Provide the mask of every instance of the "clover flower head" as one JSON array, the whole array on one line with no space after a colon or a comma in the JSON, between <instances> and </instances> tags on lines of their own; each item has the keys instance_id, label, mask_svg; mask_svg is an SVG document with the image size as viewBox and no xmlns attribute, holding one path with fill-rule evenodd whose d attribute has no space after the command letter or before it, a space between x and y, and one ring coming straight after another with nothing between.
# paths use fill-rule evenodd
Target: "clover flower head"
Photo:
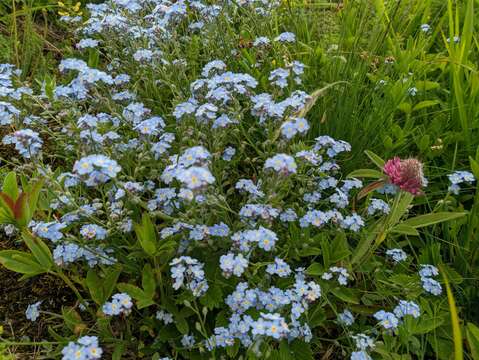
<instances>
[{"instance_id":1,"label":"clover flower head","mask_svg":"<svg viewBox=\"0 0 479 360\"><path fill-rule=\"evenodd\" d=\"M389 182L404 191L406 191L414 195L418 195L422 193L422 188L427 185L427 181L424 176L422 163L418 160L413 158L402 160L396 156L395 158L388 160L384 166L383 170L388 177Z\"/></svg>"}]
</instances>

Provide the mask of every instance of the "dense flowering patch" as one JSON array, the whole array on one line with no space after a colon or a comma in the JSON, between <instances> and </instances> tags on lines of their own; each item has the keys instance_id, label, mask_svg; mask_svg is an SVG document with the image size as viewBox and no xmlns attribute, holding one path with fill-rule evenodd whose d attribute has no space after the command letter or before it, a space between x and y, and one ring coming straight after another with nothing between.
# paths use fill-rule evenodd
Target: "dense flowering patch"
<instances>
[{"instance_id":1,"label":"dense flowering patch","mask_svg":"<svg viewBox=\"0 0 479 360\"><path fill-rule=\"evenodd\" d=\"M127 294L123 293L120 293L113 295L111 302L106 302L103 306L103 312L107 315L117 315L124 314L128 315L131 311L133 305L131 297Z\"/></svg>"},{"instance_id":2,"label":"dense flowering patch","mask_svg":"<svg viewBox=\"0 0 479 360\"><path fill-rule=\"evenodd\" d=\"M78 359L83 359L88 360L99 359L102 357L103 351L99 346L98 338L94 336L83 336L75 342L71 342L62 350L63 360Z\"/></svg>"},{"instance_id":3,"label":"dense flowering patch","mask_svg":"<svg viewBox=\"0 0 479 360\"><path fill-rule=\"evenodd\" d=\"M313 121L306 111L316 99L298 87L309 67L289 55L297 44L296 34L284 31L272 37L258 36L249 49L255 57L274 48L280 55L272 66L267 62L240 67L230 59L208 59L199 70L175 54L168 42L192 48L203 32L218 30L217 23L236 20L249 11L262 20L280 6L280 2L256 0L220 3L197 1L115 0L88 5L90 16L77 32L85 37L77 43L78 50L96 52L102 45L110 52L101 70L85 59L70 58L60 61L58 84L46 84L37 92L21 85L15 67L0 65L0 125L14 129L2 139L22 156L14 164L29 177L42 177L46 184L39 209L24 230L42 240L52 252L50 270L63 279L71 274L78 301L69 305L78 327L62 329L63 344L55 353L65 359L97 359L114 351L132 356L135 350L162 359L208 356L265 358L271 354L312 359L311 346L321 348L325 336L342 348L342 358L371 359L370 353L394 353L399 357L417 344L422 318L434 320L441 305L439 271L434 265L417 265L435 261L433 256L414 257L403 237L416 230L397 226L411 202L404 205L404 193L422 194L427 183L419 160L392 158L381 168L381 188L361 195L366 183L342 173L341 162L353 150L348 142L325 135L311 135ZM158 101L137 88L147 78L173 99ZM472 186L475 177L465 171L449 175L451 193L457 193L462 182ZM174 73L184 77L186 69L195 75L195 80L170 84L158 74ZM26 318L36 321L41 300L27 307Z\"/></svg>"},{"instance_id":4,"label":"dense flowering patch","mask_svg":"<svg viewBox=\"0 0 479 360\"><path fill-rule=\"evenodd\" d=\"M448 175L448 179L449 179L451 185L449 186L448 190L457 195L459 194L460 188L461 190L460 184L466 183L467 184L471 184L475 182L476 180L473 174L467 171L457 171L453 173Z\"/></svg>"}]
</instances>

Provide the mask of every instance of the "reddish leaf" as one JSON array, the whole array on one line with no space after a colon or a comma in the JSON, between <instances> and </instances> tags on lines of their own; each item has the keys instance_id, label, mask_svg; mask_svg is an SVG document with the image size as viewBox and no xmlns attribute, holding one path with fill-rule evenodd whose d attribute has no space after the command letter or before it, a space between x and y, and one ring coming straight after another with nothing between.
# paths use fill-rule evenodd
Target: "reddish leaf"
<instances>
[{"instance_id":1,"label":"reddish leaf","mask_svg":"<svg viewBox=\"0 0 479 360\"><path fill-rule=\"evenodd\" d=\"M23 213L24 204L27 199L26 198L26 194L22 192L19 196L14 206L14 208L13 210L15 219L19 219L22 217Z\"/></svg>"},{"instance_id":2,"label":"reddish leaf","mask_svg":"<svg viewBox=\"0 0 479 360\"><path fill-rule=\"evenodd\" d=\"M380 180L373 182L366 186L357 194L357 198L358 200L366 196L371 192L384 186L385 182L384 180Z\"/></svg>"},{"instance_id":3,"label":"reddish leaf","mask_svg":"<svg viewBox=\"0 0 479 360\"><path fill-rule=\"evenodd\" d=\"M0 192L0 196L3 200L9 207L12 212L14 212L15 204L13 200L6 194L2 192Z\"/></svg>"}]
</instances>

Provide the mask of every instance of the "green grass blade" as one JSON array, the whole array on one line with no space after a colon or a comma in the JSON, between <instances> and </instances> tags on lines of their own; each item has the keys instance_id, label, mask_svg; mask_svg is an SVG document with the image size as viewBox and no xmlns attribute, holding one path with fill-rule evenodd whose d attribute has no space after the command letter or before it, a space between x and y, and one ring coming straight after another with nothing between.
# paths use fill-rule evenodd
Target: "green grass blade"
<instances>
[{"instance_id":1,"label":"green grass blade","mask_svg":"<svg viewBox=\"0 0 479 360\"><path fill-rule=\"evenodd\" d=\"M467 342L468 342L471 354L473 360L479 360L479 328L475 325L472 323L468 323L467 326L466 334Z\"/></svg>"},{"instance_id":2,"label":"green grass blade","mask_svg":"<svg viewBox=\"0 0 479 360\"><path fill-rule=\"evenodd\" d=\"M450 315L451 315L452 331L454 346L454 360L463 360L464 358L462 339L461 331L460 322L454 297L450 286L449 281L443 269L441 271L445 284L448 300Z\"/></svg>"}]
</instances>

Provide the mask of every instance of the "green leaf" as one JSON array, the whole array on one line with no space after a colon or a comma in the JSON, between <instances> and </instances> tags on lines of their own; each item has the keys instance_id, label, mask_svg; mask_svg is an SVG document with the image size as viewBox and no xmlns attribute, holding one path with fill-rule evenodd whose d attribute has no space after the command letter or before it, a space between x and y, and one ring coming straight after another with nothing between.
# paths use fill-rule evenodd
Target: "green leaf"
<instances>
[{"instance_id":1,"label":"green leaf","mask_svg":"<svg viewBox=\"0 0 479 360\"><path fill-rule=\"evenodd\" d=\"M97 49L91 48L89 50L88 62L88 66L92 68L96 68L98 67L99 59L99 52Z\"/></svg>"},{"instance_id":2,"label":"green leaf","mask_svg":"<svg viewBox=\"0 0 479 360\"><path fill-rule=\"evenodd\" d=\"M437 317L430 317L428 318L423 316L420 321L418 321L416 325L411 331L415 334L426 334L430 333L435 329L442 325L444 322L443 318Z\"/></svg>"},{"instance_id":3,"label":"green leaf","mask_svg":"<svg viewBox=\"0 0 479 360\"><path fill-rule=\"evenodd\" d=\"M356 264L360 262L367 254L374 251L373 243L375 243L375 239L377 239L380 237L384 237L384 223L380 222L376 224L366 236L362 237L353 252L353 255L351 261L352 264Z\"/></svg>"},{"instance_id":4,"label":"green leaf","mask_svg":"<svg viewBox=\"0 0 479 360\"><path fill-rule=\"evenodd\" d=\"M460 321L455 303L455 300L447 277L444 271L441 271L445 284L449 306L449 310L451 318L452 330L452 334L454 345L454 360L463 360L464 358L461 332Z\"/></svg>"},{"instance_id":5,"label":"green leaf","mask_svg":"<svg viewBox=\"0 0 479 360\"><path fill-rule=\"evenodd\" d=\"M118 286L117 287L121 292L125 292L135 299L139 300L147 298L143 290L138 287L131 284L125 283L120 283L116 285Z\"/></svg>"},{"instance_id":6,"label":"green leaf","mask_svg":"<svg viewBox=\"0 0 479 360\"><path fill-rule=\"evenodd\" d=\"M152 299L155 294L156 284L156 283L153 272L151 267L148 263L144 266L142 274L142 286L146 296Z\"/></svg>"},{"instance_id":7,"label":"green leaf","mask_svg":"<svg viewBox=\"0 0 479 360\"><path fill-rule=\"evenodd\" d=\"M187 322L183 316L178 313L176 314L174 314L175 322L176 327L181 334L188 334L189 330L189 327Z\"/></svg>"},{"instance_id":8,"label":"green leaf","mask_svg":"<svg viewBox=\"0 0 479 360\"><path fill-rule=\"evenodd\" d=\"M20 194L15 205L14 213L16 222L18 227L23 228L25 228L28 224L31 218L32 218L32 214L29 206L27 194L25 193L20 193Z\"/></svg>"},{"instance_id":9,"label":"green leaf","mask_svg":"<svg viewBox=\"0 0 479 360\"><path fill-rule=\"evenodd\" d=\"M222 302L223 298L223 293L220 286L214 284L209 287L207 292L202 296L200 300L201 304L207 307L208 309L219 308Z\"/></svg>"},{"instance_id":10,"label":"green leaf","mask_svg":"<svg viewBox=\"0 0 479 360\"><path fill-rule=\"evenodd\" d=\"M335 288L331 289L331 292L338 298L346 302L354 304L358 304L360 303L358 293L352 289L344 287L337 287L339 288Z\"/></svg>"},{"instance_id":11,"label":"green leaf","mask_svg":"<svg viewBox=\"0 0 479 360\"><path fill-rule=\"evenodd\" d=\"M422 109L434 106L441 103L440 102L439 100L426 100L418 103L413 107L413 111L417 111Z\"/></svg>"},{"instance_id":12,"label":"green leaf","mask_svg":"<svg viewBox=\"0 0 479 360\"><path fill-rule=\"evenodd\" d=\"M418 142L417 140L417 145L422 152L426 152L430 145L431 140L429 135L427 134L423 136L422 136L420 140Z\"/></svg>"},{"instance_id":13,"label":"green leaf","mask_svg":"<svg viewBox=\"0 0 479 360\"><path fill-rule=\"evenodd\" d=\"M101 305L106 301L103 291L103 289L100 278L97 274L95 269L91 268L90 268L87 273L86 280L86 284L90 293L92 299L96 304Z\"/></svg>"},{"instance_id":14,"label":"green leaf","mask_svg":"<svg viewBox=\"0 0 479 360\"><path fill-rule=\"evenodd\" d=\"M411 356L408 354L405 355L403 354L392 353L390 349L384 344L380 343L375 347L374 352L381 355L380 359L383 360L410 360Z\"/></svg>"},{"instance_id":15,"label":"green leaf","mask_svg":"<svg viewBox=\"0 0 479 360\"><path fill-rule=\"evenodd\" d=\"M95 269L89 269L87 273L86 280L86 284L90 293L92 299L99 305L104 304L110 297L116 285L119 276L121 272L121 268L117 267L111 267L103 278L99 277Z\"/></svg>"},{"instance_id":16,"label":"green leaf","mask_svg":"<svg viewBox=\"0 0 479 360\"><path fill-rule=\"evenodd\" d=\"M299 252L299 256L301 257L316 256L320 254L321 254L321 249L316 247L303 247Z\"/></svg>"},{"instance_id":17,"label":"green leaf","mask_svg":"<svg viewBox=\"0 0 479 360\"><path fill-rule=\"evenodd\" d=\"M443 360L451 360L453 356L453 345L452 341L448 338L441 338L436 336L432 336L428 338L428 341L432 347L434 352L434 354L436 354L438 359Z\"/></svg>"},{"instance_id":18,"label":"green leaf","mask_svg":"<svg viewBox=\"0 0 479 360\"><path fill-rule=\"evenodd\" d=\"M332 263L338 262L348 257L351 253L348 242L346 236L343 232L339 232L336 236L333 241L330 245L330 257L329 261Z\"/></svg>"},{"instance_id":19,"label":"green leaf","mask_svg":"<svg viewBox=\"0 0 479 360\"><path fill-rule=\"evenodd\" d=\"M390 229L390 232L404 235L417 236L419 236L419 232L413 227L411 226L405 225L402 223L395 225L394 227Z\"/></svg>"},{"instance_id":20,"label":"green leaf","mask_svg":"<svg viewBox=\"0 0 479 360\"><path fill-rule=\"evenodd\" d=\"M15 204L11 198L5 193L1 192L3 193L0 193L0 210L2 210L2 217L6 219L1 223L13 223L15 222L14 215L14 208Z\"/></svg>"},{"instance_id":21,"label":"green leaf","mask_svg":"<svg viewBox=\"0 0 479 360\"><path fill-rule=\"evenodd\" d=\"M294 354L292 353L288 343L286 340L282 340L280 343L279 348L279 356L280 360L294 360Z\"/></svg>"},{"instance_id":22,"label":"green leaf","mask_svg":"<svg viewBox=\"0 0 479 360\"><path fill-rule=\"evenodd\" d=\"M416 81L415 84L418 89L419 90L426 91L435 89L440 87L440 84L437 82L429 81L425 80L423 81Z\"/></svg>"},{"instance_id":23,"label":"green leaf","mask_svg":"<svg viewBox=\"0 0 479 360\"><path fill-rule=\"evenodd\" d=\"M62 316L66 325L72 332L76 332L76 327L83 325L81 317L78 312L76 312L73 308L69 307L62 307Z\"/></svg>"},{"instance_id":24,"label":"green leaf","mask_svg":"<svg viewBox=\"0 0 479 360\"><path fill-rule=\"evenodd\" d=\"M390 213L388 216L388 222L389 226L395 226L406 212L408 208L413 200L413 195L407 192L400 191L396 196L392 205ZM404 221L402 224L405 225ZM409 224L405 224L409 226Z\"/></svg>"},{"instance_id":25,"label":"green leaf","mask_svg":"<svg viewBox=\"0 0 479 360\"><path fill-rule=\"evenodd\" d=\"M156 229L148 213L144 213L142 217L142 224L146 232L146 234L151 240L156 241Z\"/></svg>"},{"instance_id":26,"label":"green leaf","mask_svg":"<svg viewBox=\"0 0 479 360\"><path fill-rule=\"evenodd\" d=\"M384 174L380 171L372 169L360 169L353 171L346 176L349 178L374 178L378 179L384 177Z\"/></svg>"},{"instance_id":27,"label":"green leaf","mask_svg":"<svg viewBox=\"0 0 479 360\"><path fill-rule=\"evenodd\" d=\"M102 303L103 303L109 299L113 292L117 284L118 279L121 273L121 267L117 266L113 267L109 267L109 271L108 272L105 276L102 282L103 286L103 299Z\"/></svg>"},{"instance_id":28,"label":"green leaf","mask_svg":"<svg viewBox=\"0 0 479 360\"><path fill-rule=\"evenodd\" d=\"M66 342L68 339L62 336L55 332L55 330L50 326L48 326L47 330L50 336L55 340L59 342Z\"/></svg>"},{"instance_id":29,"label":"green leaf","mask_svg":"<svg viewBox=\"0 0 479 360\"><path fill-rule=\"evenodd\" d=\"M453 220L464 216L467 214L464 212L437 212L439 213L434 213L423 215L418 216L407 220L401 224L408 226L415 228L419 228L428 226L443 222Z\"/></svg>"},{"instance_id":30,"label":"green leaf","mask_svg":"<svg viewBox=\"0 0 479 360\"><path fill-rule=\"evenodd\" d=\"M142 248L148 255L153 256L156 254L157 245L156 236L156 230L148 214L144 213L142 217L142 221L141 225L139 224L134 224L134 228L138 239Z\"/></svg>"},{"instance_id":31,"label":"green leaf","mask_svg":"<svg viewBox=\"0 0 479 360\"><path fill-rule=\"evenodd\" d=\"M467 4L465 8L465 14L463 27L462 31L463 37L461 39L460 62L464 61L468 54L470 50L473 39L474 27L474 20L478 18L475 17L474 4L474 0L468 0Z\"/></svg>"},{"instance_id":32,"label":"green leaf","mask_svg":"<svg viewBox=\"0 0 479 360\"><path fill-rule=\"evenodd\" d=\"M474 159L471 157L469 157L470 164L471 170L473 173L476 179L479 179L479 162L478 162Z\"/></svg>"},{"instance_id":33,"label":"green leaf","mask_svg":"<svg viewBox=\"0 0 479 360\"><path fill-rule=\"evenodd\" d=\"M372 162L378 167L382 170L385 164L385 161L380 157L371 151L367 150L365 150L365 153Z\"/></svg>"},{"instance_id":34,"label":"green leaf","mask_svg":"<svg viewBox=\"0 0 479 360\"><path fill-rule=\"evenodd\" d=\"M27 231L22 231L22 237L28 247L39 264L43 266L46 271L54 266L54 262L51 251L47 245L38 237L33 236L32 234Z\"/></svg>"},{"instance_id":35,"label":"green leaf","mask_svg":"<svg viewBox=\"0 0 479 360\"><path fill-rule=\"evenodd\" d=\"M26 274L31 276L40 274L46 272L46 271L40 264L35 261L34 257L30 254L25 252L14 250L5 250L0 252L0 264L1 264L8 269L19 273Z\"/></svg>"},{"instance_id":36,"label":"green leaf","mask_svg":"<svg viewBox=\"0 0 479 360\"><path fill-rule=\"evenodd\" d=\"M454 285L458 285L462 283L464 279L463 278L458 272L449 266L445 264L441 264L441 269L445 274L450 282Z\"/></svg>"},{"instance_id":37,"label":"green leaf","mask_svg":"<svg viewBox=\"0 0 479 360\"><path fill-rule=\"evenodd\" d=\"M329 267L331 263L330 256L330 246L329 239L325 238L322 238L320 243L321 247L322 256L323 264L323 268L327 268Z\"/></svg>"},{"instance_id":38,"label":"green leaf","mask_svg":"<svg viewBox=\"0 0 479 360\"><path fill-rule=\"evenodd\" d=\"M12 219L11 215L8 214L8 210L5 209L0 207L0 224L6 224L11 223L13 219ZM2 199L0 196L0 206L2 206Z\"/></svg>"},{"instance_id":39,"label":"green leaf","mask_svg":"<svg viewBox=\"0 0 479 360\"><path fill-rule=\"evenodd\" d=\"M291 351L294 355L294 359L297 360L314 360L313 354L310 346L311 345L301 340L293 340L289 345Z\"/></svg>"},{"instance_id":40,"label":"green leaf","mask_svg":"<svg viewBox=\"0 0 479 360\"><path fill-rule=\"evenodd\" d=\"M360 190L356 196L357 200L359 200L365 197L372 192L384 186L385 184L385 179L381 179L372 182L365 186Z\"/></svg>"},{"instance_id":41,"label":"green leaf","mask_svg":"<svg viewBox=\"0 0 479 360\"><path fill-rule=\"evenodd\" d=\"M49 99L52 100L53 100L54 96L54 90L56 87L56 83L54 79L47 75L45 75L44 79L43 84L45 84L45 92Z\"/></svg>"},{"instance_id":42,"label":"green leaf","mask_svg":"<svg viewBox=\"0 0 479 360\"><path fill-rule=\"evenodd\" d=\"M396 107L400 110L407 114L410 114L412 109L411 108L411 104L407 102L402 102Z\"/></svg>"},{"instance_id":43,"label":"green leaf","mask_svg":"<svg viewBox=\"0 0 479 360\"><path fill-rule=\"evenodd\" d=\"M466 329L466 336L470 351L473 360L479 360L479 328L475 325L472 323L468 323Z\"/></svg>"},{"instance_id":44,"label":"green leaf","mask_svg":"<svg viewBox=\"0 0 479 360\"><path fill-rule=\"evenodd\" d=\"M239 340L236 340L233 346L228 346L226 349L227 355L228 353L229 358L236 359L239 357L237 356L240 348L240 344Z\"/></svg>"},{"instance_id":45,"label":"green leaf","mask_svg":"<svg viewBox=\"0 0 479 360\"><path fill-rule=\"evenodd\" d=\"M345 81L339 81L329 84L322 88L314 91L310 94L309 98L301 109L301 110L296 113L295 116L300 117L305 117L307 113L311 110L319 98L329 89L339 84L343 84L348 83Z\"/></svg>"},{"instance_id":46,"label":"green leaf","mask_svg":"<svg viewBox=\"0 0 479 360\"><path fill-rule=\"evenodd\" d=\"M162 326L158 332L158 334L157 338L160 342L165 343L169 341L170 339L178 337L179 333L174 327L167 325L169 326Z\"/></svg>"},{"instance_id":47,"label":"green leaf","mask_svg":"<svg viewBox=\"0 0 479 360\"><path fill-rule=\"evenodd\" d=\"M326 322L327 318L326 314L323 309L319 306L317 306L314 311L308 311L309 315L308 316L308 323L311 328L314 328L320 326Z\"/></svg>"},{"instance_id":48,"label":"green leaf","mask_svg":"<svg viewBox=\"0 0 479 360\"><path fill-rule=\"evenodd\" d=\"M321 275L324 271L322 266L318 263L313 263L307 268L306 273L309 275L317 276Z\"/></svg>"},{"instance_id":49,"label":"green leaf","mask_svg":"<svg viewBox=\"0 0 479 360\"><path fill-rule=\"evenodd\" d=\"M96 326L98 330L98 334L103 338L110 338L115 336L112 333L110 325L111 321L111 317L97 317L96 322Z\"/></svg>"},{"instance_id":50,"label":"green leaf","mask_svg":"<svg viewBox=\"0 0 479 360\"><path fill-rule=\"evenodd\" d=\"M137 301L137 308L140 309L148 307L155 304L155 301L153 299L145 298Z\"/></svg>"},{"instance_id":51,"label":"green leaf","mask_svg":"<svg viewBox=\"0 0 479 360\"><path fill-rule=\"evenodd\" d=\"M38 201L41 189L42 189L45 179L41 179L35 183L28 193L28 202L32 217L33 215L37 209ZM30 218L28 222L31 220Z\"/></svg>"},{"instance_id":52,"label":"green leaf","mask_svg":"<svg viewBox=\"0 0 479 360\"><path fill-rule=\"evenodd\" d=\"M125 349L125 347L124 343L117 343L115 346L112 356L112 360L121 360Z\"/></svg>"},{"instance_id":53,"label":"green leaf","mask_svg":"<svg viewBox=\"0 0 479 360\"><path fill-rule=\"evenodd\" d=\"M4 180L2 191L10 197L14 202L17 200L19 192L18 188L16 175L15 172L11 172L9 173L8 173Z\"/></svg>"},{"instance_id":54,"label":"green leaf","mask_svg":"<svg viewBox=\"0 0 479 360\"><path fill-rule=\"evenodd\" d=\"M153 305L155 302L150 295L151 294L146 294L143 290L131 284L123 283L119 283L121 284L117 284L117 288L121 291L127 293L136 300L137 300L137 307L140 309Z\"/></svg>"},{"instance_id":55,"label":"green leaf","mask_svg":"<svg viewBox=\"0 0 479 360\"><path fill-rule=\"evenodd\" d=\"M392 150L394 147L394 145L392 137L388 135L385 135L383 139L383 144L386 150Z\"/></svg>"}]
</instances>

